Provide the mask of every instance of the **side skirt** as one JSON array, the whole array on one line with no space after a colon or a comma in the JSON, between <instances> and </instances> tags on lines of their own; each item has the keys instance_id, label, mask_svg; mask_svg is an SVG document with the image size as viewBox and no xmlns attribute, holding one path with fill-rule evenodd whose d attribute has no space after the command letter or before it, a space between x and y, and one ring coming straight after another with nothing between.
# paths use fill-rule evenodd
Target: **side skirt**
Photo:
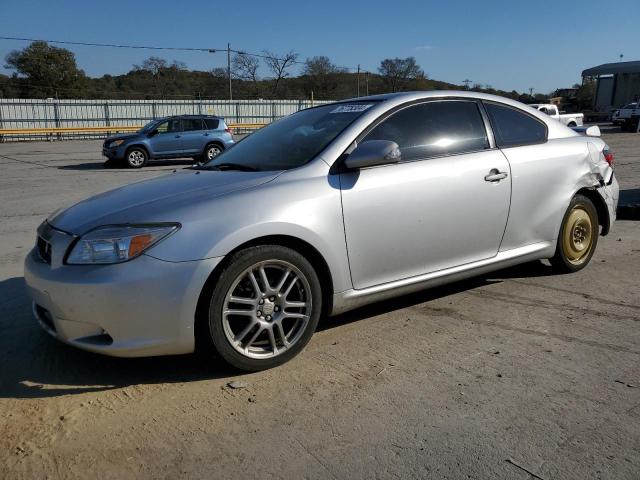
<instances>
[{"instance_id":1,"label":"side skirt","mask_svg":"<svg viewBox=\"0 0 640 480\"><path fill-rule=\"evenodd\" d=\"M468 278L533 260L548 258L554 255L555 243L551 242L541 242L510 250L499 252L495 257L430 273L395 281L358 290L354 289L347 290L333 295L333 307L330 315L336 315L375 302L415 292L421 290Z\"/></svg>"}]
</instances>

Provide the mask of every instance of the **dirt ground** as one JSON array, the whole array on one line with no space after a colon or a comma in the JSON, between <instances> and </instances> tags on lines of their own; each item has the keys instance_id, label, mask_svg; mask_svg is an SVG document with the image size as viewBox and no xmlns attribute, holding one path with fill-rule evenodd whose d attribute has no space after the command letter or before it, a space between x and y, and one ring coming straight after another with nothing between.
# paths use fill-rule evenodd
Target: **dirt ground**
<instances>
[{"instance_id":1,"label":"dirt ground","mask_svg":"<svg viewBox=\"0 0 640 480\"><path fill-rule=\"evenodd\" d=\"M0 143L0 478L309 478L373 478L638 479L640 473L640 221L617 221L610 235L601 239L591 265L578 274L555 276L544 263L534 263L371 306L323 322L305 351L291 363L270 371L244 375L196 355L140 359L117 359L86 353L61 344L42 332L32 317L22 274L22 260L35 241L35 228L51 211L107 189L189 164L169 161L138 171L102 169L99 141ZM637 196L640 189L640 135L608 133L604 138L616 150L623 199ZM236 390L226 385L233 380L247 384Z\"/></svg>"}]
</instances>

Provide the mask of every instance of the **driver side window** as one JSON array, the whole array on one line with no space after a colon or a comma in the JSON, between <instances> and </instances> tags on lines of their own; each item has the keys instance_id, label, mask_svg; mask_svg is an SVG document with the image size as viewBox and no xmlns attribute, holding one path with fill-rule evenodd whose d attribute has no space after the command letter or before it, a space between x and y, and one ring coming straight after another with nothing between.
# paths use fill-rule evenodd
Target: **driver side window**
<instances>
[{"instance_id":1,"label":"driver side window","mask_svg":"<svg viewBox=\"0 0 640 480\"><path fill-rule=\"evenodd\" d=\"M366 136L364 140L387 140L396 142L400 148L403 161L408 161L477 151L490 148L483 119L475 101L453 100L451 101L431 101L404 108L393 114L378 125Z\"/></svg>"},{"instance_id":2,"label":"driver side window","mask_svg":"<svg viewBox=\"0 0 640 480\"><path fill-rule=\"evenodd\" d=\"M176 132L180 131L180 119L172 119L170 120L161 122L156 128L159 134L169 133Z\"/></svg>"}]
</instances>

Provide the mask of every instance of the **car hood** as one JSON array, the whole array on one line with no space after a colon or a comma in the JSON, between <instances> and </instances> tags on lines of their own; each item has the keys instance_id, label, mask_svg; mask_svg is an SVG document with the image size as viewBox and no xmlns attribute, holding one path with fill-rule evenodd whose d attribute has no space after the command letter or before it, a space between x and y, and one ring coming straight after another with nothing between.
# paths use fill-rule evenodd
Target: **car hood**
<instances>
[{"instance_id":1,"label":"car hood","mask_svg":"<svg viewBox=\"0 0 640 480\"><path fill-rule=\"evenodd\" d=\"M140 136L140 134L138 133L132 133L128 134L124 134L111 136L106 138L104 142L106 144L108 144L113 141L118 140L125 140L135 138Z\"/></svg>"},{"instance_id":2,"label":"car hood","mask_svg":"<svg viewBox=\"0 0 640 480\"><path fill-rule=\"evenodd\" d=\"M251 188L270 181L281 172L251 172L229 171L195 170L186 169L177 172L127 185L86 199L66 209L54 212L47 220L54 228L77 235L83 234L97 226L134 223L181 222L185 214L180 212L193 210L195 206L201 206L211 199L234 191Z\"/></svg>"}]
</instances>

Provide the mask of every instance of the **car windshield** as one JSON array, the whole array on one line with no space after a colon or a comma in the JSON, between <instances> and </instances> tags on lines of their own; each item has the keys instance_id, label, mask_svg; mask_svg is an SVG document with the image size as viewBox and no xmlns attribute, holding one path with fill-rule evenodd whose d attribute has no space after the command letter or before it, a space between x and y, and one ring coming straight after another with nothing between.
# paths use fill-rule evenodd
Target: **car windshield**
<instances>
[{"instance_id":1,"label":"car windshield","mask_svg":"<svg viewBox=\"0 0 640 480\"><path fill-rule=\"evenodd\" d=\"M373 100L364 102L352 102L326 105L301 111L277 121L253 133L203 166L204 169L232 169L252 171L286 170L304 165L316 156L336 138L342 131L374 104Z\"/></svg>"},{"instance_id":2,"label":"car windshield","mask_svg":"<svg viewBox=\"0 0 640 480\"><path fill-rule=\"evenodd\" d=\"M637 103L631 103L622 107L622 109L632 109L636 108Z\"/></svg>"},{"instance_id":3,"label":"car windshield","mask_svg":"<svg viewBox=\"0 0 640 480\"><path fill-rule=\"evenodd\" d=\"M148 123L139 130L138 133L145 133L150 131L161 121L156 119L157 120L152 120L152 121Z\"/></svg>"}]
</instances>

